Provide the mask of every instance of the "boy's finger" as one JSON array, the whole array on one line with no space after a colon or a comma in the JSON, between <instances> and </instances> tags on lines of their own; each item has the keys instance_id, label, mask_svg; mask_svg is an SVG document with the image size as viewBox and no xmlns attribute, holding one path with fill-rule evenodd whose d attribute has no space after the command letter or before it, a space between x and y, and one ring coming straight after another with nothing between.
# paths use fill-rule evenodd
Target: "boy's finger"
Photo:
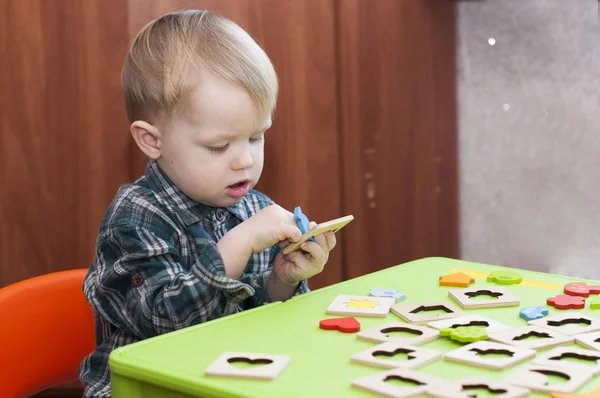
<instances>
[{"instance_id":1,"label":"boy's finger","mask_svg":"<svg viewBox=\"0 0 600 398\"><path fill-rule=\"evenodd\" d=\"M302 235L302 234L299 228L295 225L284 225L281 230L284 236L282 236L280 240L282 241L287 239L289 241L293 242L297 242L301 239Z\"/></svg>"},{"instance_id":2,"label":"boy's finger","mask_svg":"<svg viewBox=\"0 0 600 398\"><path fill-rule=\"evenodd\" d=\"M314 237L316 242L323 250L324 250L328 251L327 240L325 234L320 234Z\"/></svg>"},{"instance_id":3,"label":"boy's finger","mask_svg":"<svg viewBox=\"0 0 600 398\"><path fill-rule=\"evenodd\" d=\"M313 260L311 262L313 265L318 264L324 264L326 261L326 252L319 244L312 242L306 242L302 244L301 248L311 256Z\"/></svg>"},{"instance_id":4,"label":"boy's finger","mask_svg":"<svg viewBox=\"0 0 600 398\"><path fill-rule=\"evenodd\" d=\"M285 239L285 240L278 242L278 246L279 248L283 248L289 245L290 244L290 240L289 239Z\"/></svg>"},{"instance_id":5,"label":"boy's finger","mask_svg":"<svg viewBox=\"0 0 600 398\"><path fill-rule=\"evenodd\" d=\"M293 262L296 266L297 267L302 269L306 269L311 266L311 262L307 259L306 255L304 254L300 251L295 251L285 256L287 260Z\"/></svg>"},{"instance_id":6,"label":"boy's finger","mask_svg":"<svg viewBox=\"0 0 600 398\"><path fill-rule=\"evenodd\" d=\"M326 246L329 251L334 250L332 249L336 246L337 240L335 235L332 231L328 231L323 234L324 235L327 242L327 244Z\"/></svg>"}]
</instances>

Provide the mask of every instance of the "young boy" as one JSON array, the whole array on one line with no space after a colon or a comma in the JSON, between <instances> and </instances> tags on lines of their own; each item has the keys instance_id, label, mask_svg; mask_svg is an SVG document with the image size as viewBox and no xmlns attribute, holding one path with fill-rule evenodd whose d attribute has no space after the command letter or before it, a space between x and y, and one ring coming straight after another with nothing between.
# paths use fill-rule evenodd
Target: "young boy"
<instances>
[{"instance_id":1,"label":"young boy","mask_svg":"<svg viewBox=\"0 0 600 398\"><path fill-rule=\"evenodd\" d=\"M86 397L110 396L109 354L115 348L154 336L200 323L308 291L306 279L321 272L336 241L332 232L317 236L315 242L304 242L302 249L283 257L279 250L290 242L297 242L302 235L291 213L274 204L269 198L253 189L262 172L265 132L270 126L278 89L276 73L268 57L246 32L230 21L211 12L195 10L164 15L141 30L127 55L122 72L122 82L132 136L140 150L149 158L145 175L134 183L122 186L103 219L97 240L96 257L84 282L84 292L95 313L97 348L81 363L79 371Z\"/></svg>"}]
</instances>

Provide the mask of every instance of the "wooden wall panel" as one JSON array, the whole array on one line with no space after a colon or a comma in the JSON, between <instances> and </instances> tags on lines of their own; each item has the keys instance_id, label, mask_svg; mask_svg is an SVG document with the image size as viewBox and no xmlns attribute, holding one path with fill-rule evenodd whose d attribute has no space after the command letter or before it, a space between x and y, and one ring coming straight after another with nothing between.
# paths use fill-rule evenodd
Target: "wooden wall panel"
<instances>
[{"instance_id":1,"label":"wooden wall panel","mask_svg":"<svg viewBox=\"0 0 600 398\"><path fill-rule=\"evenodd\" d=\"M342 216L340 201L339 139L337 121L335 52L335 7L333 0L129 0L129 29L131 40L141 27L151 20L167 12L189 8L208 9L228 17L250 33L265 50L274 63L280 79L280 95L273 127L266 135L265 171L257 188L269 195L279 204L291 210L298 205L315 221L325 221ZM332 254L325 272L311 280L311 288L325 286L342 280L341 267L342 250L338 247ZM134 169L137 174L142 174L145 160L138 152L134 156Z\"/></svg>"},{"instance_id":2,"label":"wooden wall panel","mask_svg":"<svg viewBox=\"0 0 600 398\"><path fill-rule=\"evenodd\" d=\"M343 210L356 216L353 226L344 231L345 277L351 278L421 257L443 255L454 257L458 256L456 206L457 201L456 178L455 73L454 6L449 2L439 2L435 0L404 1L338 0L339 92L343 182Z\"/></svg>"},{"instance_id":3,"label":"wooden wall panel","mask_svg":"<svg viewBox=\"0 0 600 398\"><path fill-rule=\"evenodd\" d=\"M66 269L88 267L93 259L95 239L101 218L120 184L130 180L128 136L119 86L120 67L126 51L127 25L126 4L124 0L97 0L75 1L49 0L1 0L0 5L0 88L0 129L0 287L39 274Z\"/></svg>"}]
</instances>

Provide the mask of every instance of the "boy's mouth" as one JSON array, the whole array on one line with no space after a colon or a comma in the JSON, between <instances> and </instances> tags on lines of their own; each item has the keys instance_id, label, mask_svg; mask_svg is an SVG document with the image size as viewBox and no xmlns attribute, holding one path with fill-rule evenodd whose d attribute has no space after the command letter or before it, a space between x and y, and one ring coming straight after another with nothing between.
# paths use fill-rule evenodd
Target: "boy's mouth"
<instances>
[{"instance_id":1,"label":"boy's mouth","mask_svg":"<svg viewBox=\"0 0 600 398\"><path fill-rule=\"evenodd\" d=\"M241 181L241 182L228 186L231 188L237 188L242 186L248 182L246 181Z\"/></svg>"},{"instance_id":2,"label":"boy's mouth","mask_svg":"<svg viewBox=\"0 0 600 398\"><path fill-rule=\"evenodd\" d=\"M232 185L228 186L226 190L229 195L230 196L237 199L241 198L247 194L249 190L249 182L248 180L244 180Z\"/></svg>"}]
</instances>

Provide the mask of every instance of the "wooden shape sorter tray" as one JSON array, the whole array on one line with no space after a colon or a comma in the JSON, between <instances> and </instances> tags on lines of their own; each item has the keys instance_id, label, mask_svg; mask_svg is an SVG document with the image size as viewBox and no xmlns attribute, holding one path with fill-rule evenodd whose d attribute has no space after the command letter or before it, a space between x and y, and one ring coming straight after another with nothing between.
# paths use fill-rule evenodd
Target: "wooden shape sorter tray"
<instances>
[{"instance_id":1,"label":"wooden shape sorter tray","mask_svg":"<svg viewBox=\"0 0 600 398\"><path fill-rule=\"evenodd\" d=\"M595 332L587 333L575 335L575 341L580 345L588 349L593 350L600 351L600 330Z\"/></svg>"},{"instance_id":2,"label":"wooden shape sorter tray","mask_svg":"<svg viewBox=\"0 0 600 398\"><path fill-rule=\"evenodd\" d=\"M420 324L424 324L435 321L445 319L459 317L466 314L452 305L445 302L433 302L431 303L403 304L396 304L391 307L391 311L409 323ZM434 310L440 310L445 313L429 313Z\"/></svg>"},{"instance_id":3,"label":"wooden shape sorter tray","mask_svg":"<svg viewBox=\"0 0 600 398\"><path fill-rule=\"evenodd\" d=\"M592 371L564 368L560 368L530 364L516 370L504 379L505 382L527 388L540 393L562 392L569 393L574 392L588 382L593 376ZM549 383L549 376L560 376L566 380L561 383Z\"/></svg>"},{"instance_id":4,"label":"wooden shape sorter tray","mask_svg":"<svg viewBox=\"0 0 600 398\"><path fill-rule=\"evenodd\" d=\"M542 350L573 343L574 339L573 337L559 333L553 330L543 328L536 326L530 325L525 327L512 329L491 333L488 336L490 340L509 345L537 350Z\"/></svg>"},{"instance_id":5,"label":"wooden shape sorter tray","mask_svg":"<svg viewBox=\"0 0 600 398\"><path fill-rule=\"evenodd\" d=\"M406 368L397 368L392 370L369 375L352 381L352 386L358 388L386 397L401 398L412 397L423 394L430 388L445 382L445 380L423 373ZM389 383L394 380L406 382L408 385L395 386Z\"/></svg>"},{"instance_id":6,"label":"wooden shape sorter tray","mask_svg":"<svg viewBox=\"0 0 600 398\"><path fill-rule=\"evenodd\" d=\"M405 345L392 342L386 342L360 352L351 356L351 362L358 363L365 365L382 368L408 368L415 369L426 365L442 358L442 352L430 349ZM406 355L406 359L395 360L393 357L398 354L402 354ZM390 359L380 358L377 356L384 356Z\"/></svg>"},{"instance_id":7,"label":"wooden shape sorter tray","mask_svg":"<svg viewBox=\"0 0 600 398\"><path fill-rule=\"evenodd\" d=\"M592 332L600 330L600 319L594 318L579 312L572 311L570 312L564 312L527 322L528 324L554 330L560 333L568 335L573 335Z\"/></svg>"},{"instance_id":8,"label":"wooden shape sorter tray","mask_svg":"<svg viewBox=\"0 0 600 398\"><path fill-rule=\"evenodd\" d=\"M451 298L459 304L463 309L477 309L486 308L507 307L518 306L520 303L519 299L515 295L505 288L493 286L489 287L485 287L461 289L450 290L448 293ZM479 296L485 296L490 298L484 299L478 299Z\"/></svg>"},{"instance_id":9,"label":"wooden shape sorter tray","mask_svg":"<svg viewBox=\"0 0 600 398\"><path fill-rule=\"evenodd\" d=\"M231 352L226 352L219 356L205 371L205 375L210 376L271 380L277 377L287 366L290 361L290 356L249 353ZM237 362L260 366L259 367L239 368L233 364Z\"/></svg>"},{"instance_id":10,"label":"wooden shape sorter tray","mask_svg":"<svg viewBox=\"0 0 600 398\"><path fill-rule=\"evenodd\" d=\"M600 352L597 351L571 347L557 347L540 355L531 363L536 365L549 366L558 368L562 368L587 371L591 371L595 375L600 375ZM574 362L573 359L579 359L586 362Z\"/></svg>"},{"instance_id":11,"label":"wooden shape sorter tray","mask_svg":"<svg viewBox=\"0 0 600 398\"><path fill-rule=\"evenodd\" d=\"M327 314L332 315L358 316L369 317L385 317L388 315L391 305L395 303L395 299L391 297L356 296L349 295L338 295L332 303L327 308Z\"/></svg>"},{"instance_id":12,"label":"wooden shape sorter tray","mask_svg":"<svg viewBox=\"0 0 600 398\"><path fill-rule=\"evenodd\" d=\"M427 393L431 396L437 398L471 398L475 396L471 390L476 388L484 389L491 393L494 392L493 398L524 398L529 396L530 390L525 388L511 385L505 382L493 381L480 377L468 377L458 381L448 382L441 384L436 384L431 386L427 389Z\"/></svg>"},{"instance_id":13,"label":"wooden shape sorter tray","mask_svg":"<svg viewBox=\"0 0 600 398\"><path fill-rule=\"evenodd\" d=\"M439 331L431 328L399 322L390 323L374 327L358 333L356 338L363 340L379 343L388 342L392 342L409 345L419 345L424 344L439 338ZM410 336L405 337L398 337L393 334L395 332L404 332Z\"/></svg>"},{"instance_id":14,"label":"wooden shape sorter tray","mask_svg":"<svg viewBox=\"0 0 600 398\"><path fill-rule=\"evenodd\" d=\"M479 315L474 314L472 315L467 315L460 317L452 318L428 323L428 326L435 329L454 328L462 326L478 326L485 327L488 334L511 329L511 326L502 323Z\"/></svg>"},{"instance_id":15,"label":"wooden shape sorter tray","mask_svg":"<svg viewBox=\"0 0 600 398\"><path fill-rule=\"evenodd\" d=\"M479 341L464 346L454 351L444 354L444 360L472 366L498 370L505 369L535 357L536 354L534 350L506 345L498 343L485 341ZM506 354L506 358L487 357L487 354Z\"/></svg>"}]
</instances>

